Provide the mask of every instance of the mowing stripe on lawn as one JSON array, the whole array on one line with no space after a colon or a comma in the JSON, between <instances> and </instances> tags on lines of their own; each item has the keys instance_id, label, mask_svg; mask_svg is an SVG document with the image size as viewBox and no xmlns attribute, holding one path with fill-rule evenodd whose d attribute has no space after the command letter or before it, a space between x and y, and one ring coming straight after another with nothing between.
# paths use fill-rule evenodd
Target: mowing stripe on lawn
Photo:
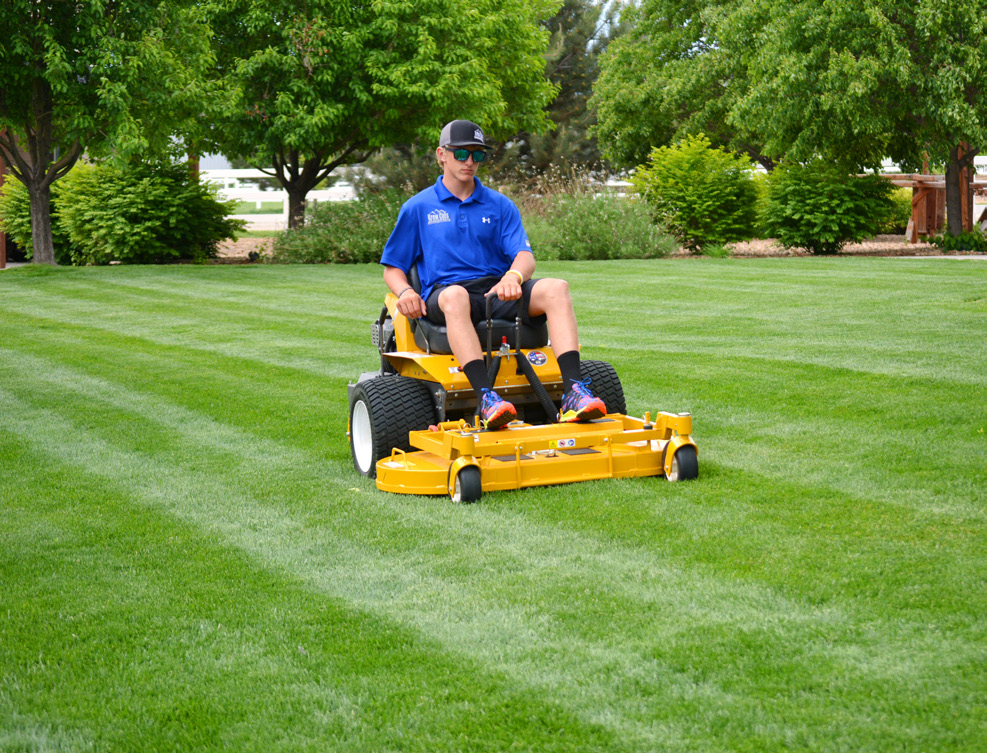
<instances>
[{"instance_id":1,"label":"mowing stripe on lawn","mask_svg":"<svg viewBox=\"0 0 987 753\"><path fill-rule=\"evenodd\" d=\"M0 741L33 750L55 742L70 750L101 749L159 750L219 748L254 750L396 749L421 750L505 749L519 742L538 750L620 750L621 743L494 673L488 674L470 660L451 656L416 633L352 609L302 585L284 573L259 567L209 534L144 505L131 505L126 493L101 480L99 496L91 494L94 478L77 467L50 463L37 474L21 473L18 497L6 500L7 514L0 525L8 546L0 556L0 566L17 586L7 590L8 613L0 615L3 689L0 699ZM3 442L4 453L25 468L31 464L27 446ZM29 700L34 715L17 712Z\"/></svg>"},{"instance_id":2,"label":"mowing stripe on lawn","mask_svg":"<svg viewBox=\"0 0 987 753\"><path fill-rule=\"evenodd\" d=\"M379 269L312 268L74 270L0 281L0 445L19 470L0 470L0 492L26 479L24 493L5 497L3 572L20 584L32 623L61 631L116 626L112 646L136 666L145 652L121 626L134 620L163 641L147 670L97 674L79 656L60 667L69 682L56 705L33 692L52 676L31 662L2 673L0 729L32 739L90 740L132 749L140 731L109 732L106 715L73 698L84 678L113 710L124 679L153 696L141 723L169 735L159 745L315 748L320 735L364 749L469 749L454 725L477 723L476 749L505 749L532 728L531 748L647 750L964 749L982 733L985 648L983 489L970 465L983 456L976 395L961 386L983 382L982 279L926 270L901 277L896 296L882 287L892 279L878 264L789 266L691 263L562 265L574 284L588 356L612 360L642 410L691 399L699 433L702 475L695 485L669 485L651 478L492 494L472 510L429 499L381 494L352 473L345 443L345 381L377 361L364 325L379 309ZM667 277L680 300L642 297L636 302L663 322L646 330L665 360L658 373L634 326L613 310ZM185 656L200 691L176 699L181 683L156 674ZM915 454L924 444L943 449L943 477L928 476ZM389 642L385 660L336 634L352 625L361 638ZM715 319L742 317L737 291L759 310L723 335ZM182 618L183 592L210 605L209 615ZM7 656L32 657L32 641L14 632ZM157 623L134 605L157 598L167 607ZM33 576L32 558L50 572L67 571L64 580ZM250 672L244 697L230 700L240 670ZM101 573L92 591L74 588L91 570ZM349 285L356 303L319 289ZM268 704L277 708L251 727L249 716ZM334 360L330 371L318 362L328 340ZM883 313L898 301L906 327ZM593 288L601 273L632 274ZM17 625L16 612L0 610L0 625ZM841 454L848 439L857 443L856 461ZM50 619L57 614L81 615L75 624ZM93 645L86 656L98 662L108 657ZM257 296L257 320L243 316ZM947 353L964 353L941 369Z\"/></svg>"},{"instance_id":3,"label":"mowing stripe on lawn","mask_svg":"<svg viewBox=\"0 0 987 753\"><path fill-rule=\"evenodd\" d=\"M675 741L652 739L641 726L650 711L647 707L611 707L613 674L672 693L679 683L690 690L681 702L725 708L747 705L712 681L697 684L693 678L680 678L648 653L658 648L640 637L652 627L666 638L695 635L698 623L711 646L734 640L724 635L743 634L749 655L765 667L776 653L788 661L818 663L816 652L841 639L830 631L846 618L813 608L803 615L797 606L756 588L717 584L708 579L666 569L655 571L653 560L630 551L614 551L579 537L569 541L555 530L532 529L520 519L510 526L511 542L503 542L504 516L479 532L484 538L474 544L484 559L508 559L491 570L500 577L490 602L458 594L450 577L421 568L422 553L415 548L395 554L351 544L355 531L344 538L313 536L281 505L267 509L259 498L242 498L216 478L198 477L186 467L179 482L177 469L103 445L103 440L65 424L52 429L52 436L32 439L55 447L79 433L78 454L59 459L81 465L88 463L109 482L130 468L133 498L152 501L257 556L321 589L346 598L350 603L411 624L454 649L475 654L511 671L515 681L549 691L583 716L587 707L598 709L586 721L613 725L621 734L670 746ZM611 613L638 617L608 636L577 636L546 618L544 600L552 594L534 594L535 603L507 605L500 599L518 588L513 579L503 581L503 573L523 570L522 563L553 576L551 592L565 594L558 581L571 578L583 591L582 609L592 604L591 592ZM415 506L418 542L471 537L458 520L445 532L436 531L436 518ZM913 682L931 670L924 662L933 658L919 635L908 635L906 654L891 662L899 680L912 651L925 658L914 670ZM802 638L817 632L820 645L801 647L796 653L807 653L801 660L791 654L796 633ZM597 678L571 698L573 677ZM395 541L409 528L407 518L396 522ZM872 666L869 675L853 676L856 684L875 680ZM44 422L37 416L26 424L59 423L52 415ZM527 588L536 587L527 574L521 578ZM425 605L434 605L429 617L421 615ZM297 470L283 467L263 469L268 472ZM377 521L387 523L382 515L389 508L378 510ZM851 667L839 666L838 675L847 674ZM525 645L536 638L539 651ZM369 502L378 502L384 495L374 495ZM443 618L435 621L436 604ZM208 437L198 450L212 445ZM285 455L276 451L275 463Z\"/></svg>"}]
</instances>

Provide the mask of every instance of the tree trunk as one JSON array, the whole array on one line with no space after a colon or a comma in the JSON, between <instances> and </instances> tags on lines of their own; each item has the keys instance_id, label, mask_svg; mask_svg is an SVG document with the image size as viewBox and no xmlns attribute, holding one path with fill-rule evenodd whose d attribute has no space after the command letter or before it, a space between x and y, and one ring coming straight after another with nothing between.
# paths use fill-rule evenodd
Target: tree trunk
<instances>
[{"instance_id":1,"label":"tree trunk","mask_svg":"<svg viewBox=\"0 0 987 753\"><path fill-rule=\"evenodd\" d=\"M27 185L30 197L30 208L32 232L33 263L56 265L51 224L50 201L50 184L44 180L39 180Z\"/></svg>"},{"instance_id":2,"label":"tree trunk","mask_svg":"<svg viewBox=\"0 0 987 753\"><path fill-rule=\"evenodd\" d=\"M958 144L950 149L945 171L946 211L947 228L950 235L956 236L964 231L963 216L964 193L969 191L968 182L962 178L969 176L969 170L963 171L972 164L977 152L964 149L965 144ZM972 213L972 204L968 210Z\"/></svg>"},{"instance_id":3,"label":"tree trunk","mask_svg":"<svg viewBox=\"0 0 987 753\"><path fill-rule=\"evenodd\" d=\"M326 178L339 166L345 164L355 164L365 161L371 153L356 154L357 150L365 148L366 144L361 141L346 147L333 159L326 162L323 154L318 152L305 157L296 151L276 154L274 158L274 175L289 196L288 227L292 229L300 227L305 223L306 199L308 192Z\"/></svg>"},{"instance_id":4,"label":"tree trunk","mask_svg":"<svg viewBox=\"0 0 987 753\"><path fill-rule=\"evenodd\" d=\"M20 138L7 129L0 131L0 148L14 176L24 184L29 194L32 231L33 263L56 265L53 243L50 208L50 190L52 183L65 175L74 165L82 153L83 145L78 139L56 160L52 147L52 96L48 83L40 79L35 83L32 104L35 116L33 122L28 125L26 137Z\"/></svg>"},{"instance_id":5,"label":"tree trunk","mask_svg":"<svg viewBox=\"0 0 987 753\"><path fill-rule=\"evenodd\" d=\"M295 185L290 185L285 187L288 194L288 227L292 229L300 227L304 224L305 214L307 202L306 197L309 189Z\"/></svg>"}]
</instances>

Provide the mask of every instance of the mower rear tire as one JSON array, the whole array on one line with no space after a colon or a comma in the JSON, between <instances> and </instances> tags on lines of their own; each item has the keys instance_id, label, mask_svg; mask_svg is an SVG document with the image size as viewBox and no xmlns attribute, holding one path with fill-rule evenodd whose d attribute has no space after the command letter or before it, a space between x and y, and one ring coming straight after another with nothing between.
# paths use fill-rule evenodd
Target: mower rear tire
<instances>
[{"instance_id":1,"label":"mower rear tire","mask_svg":"<svg viewBox=\"0 0 987 753\"><path fill-rule=\"evenodd\" d=\"M426 429L437 422L434 404L428 387L420 381L403 377L386 375L360 382L353 391L349 417L351 452L355 468L361 475L376 478L376 465L379 460L390 455L394 447L408 452L413 449L408 440L409 431Z\"/></svg>"},{"instance_id":2,"label":"mower rear tire","mask_svg":"<svg viewBox=\"0 0 987 753\"><path fill-rule=\"evenodd\" d=\"M671 482L696 479L699 473L697 452L695 447L691 445L684 445L677 450L673 456L671 470L667 476L667 480Z\"/></svg>"},{"instance_id":3,"label":"mower rear tire","mask_svg":"<svg viewBox=\"0 0 987 753\"><path fill-rule=\"evenodd\" d=\"M626 404L621 382L614 368L607 362L591 360L583 360L581 364L582 377L591 379L590 391L604 402L608 413L626 414Z\"/></svg>"},{"instance_id":4,"label":"mower rear tire","mask_svg":"<svg viewBox=\"0 0 987 753\"><path fill-rule=\"evenodd\" d=\"M453 491L451 495L451 500L455 503L470 503L479 501L482 495L481 473L479 468L475 466L463 466L456 475Z\"/></svg>"}]
</instances>

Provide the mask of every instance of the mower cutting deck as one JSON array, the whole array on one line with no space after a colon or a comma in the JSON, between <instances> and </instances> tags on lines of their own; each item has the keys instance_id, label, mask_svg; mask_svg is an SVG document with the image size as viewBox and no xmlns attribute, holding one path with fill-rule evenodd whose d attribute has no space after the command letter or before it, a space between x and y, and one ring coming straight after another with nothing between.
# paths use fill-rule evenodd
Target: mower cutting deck
<instances>
[{"instance_id":1,"label":"mower cutting deck","mask_svg":"<svg viewBox=\"0 0 987 753\"><path fill-rule=\"evenodd\" d=\"M442 423L434 430L410 432L410 444L421 451L416 452L394 451L376 464L377 486L384 491L419 494L449 494L454 501L475 501L485 492L608 478L666 475L669 480L695 477L698 472L696 448L691 439L691 416L662 413L653 425L647 415L643 420L614 413L590 423L533 425L516 422L499 431L487 431L463 421Z\"/></svg>"},{"instance_id":2,"label":"mower cutting deck","mask_svg":"<svg viewBox=\"0 0 987 753\"><path fill-rule=\"evenodd\" d=\"M480 341L486 343L488 369L495 391L516 405L520 419L494 432L485 430L476 415L476 396L449 351L444 329L424 320L410 321L397 311L395 296L388 294L380 317L372 325L373 340L381 354L381 370L363 374L357 382L349 385L350 409L348 432L355 468L364 475L376 478L377 487L388 492L429 495L448 494L455 502L477 501L484 492L607 478L661 476L673 482L698 477L697 449L692 437L691 415L660 412L652 423L650 413L639 419L627 415L622 387L614 369L606 362L583 360L583 376L591 379L594 393L603 400L609 411L605 417L586 423L556 423L562 392L561 373L544 331L525 326L519 313L514 322L488 319L477 328Z\"/></svg>"}]
</instances>

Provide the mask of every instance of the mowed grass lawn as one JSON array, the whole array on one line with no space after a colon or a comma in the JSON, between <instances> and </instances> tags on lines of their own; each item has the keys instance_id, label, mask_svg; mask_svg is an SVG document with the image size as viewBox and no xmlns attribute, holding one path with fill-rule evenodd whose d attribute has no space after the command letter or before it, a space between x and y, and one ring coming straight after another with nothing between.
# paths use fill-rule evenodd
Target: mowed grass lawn
<instances>
[{"instance_id":1,"label":"mowed grass lawn","mask_svg":"<svg viewBox=\"0 0 987 753\"><path fill-rule=\"evenodd\" d=\"M481 751L984 751L987 734L987 592L985 580L987 261L950 259L706 260L542 264L539 273L569 278L578 310L584 357L612 361L623 380L629 411L692 411L700 454L700 479L675 485L653 477L486 494L478 505L383 493L353 471L346 436L346 383L378 364L369 333L384 293L378 266L193 266L10 270L0 273L0 751Z\"/></svg>"}]
</instances>

